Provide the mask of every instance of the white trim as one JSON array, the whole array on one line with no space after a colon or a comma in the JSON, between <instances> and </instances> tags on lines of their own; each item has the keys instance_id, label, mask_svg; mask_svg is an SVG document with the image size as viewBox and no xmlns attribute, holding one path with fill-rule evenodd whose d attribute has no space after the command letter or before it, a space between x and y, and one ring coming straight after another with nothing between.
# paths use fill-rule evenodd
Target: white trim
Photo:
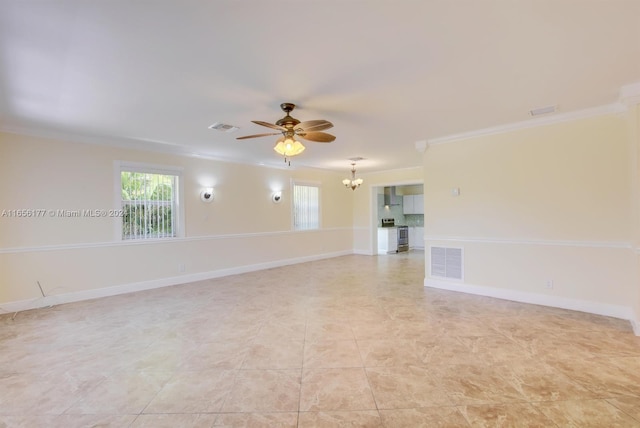
<instances>
[{"instance_id":1,"label":"white trim","mask_svg":"<svg viewBox=\"0 0 640 428\"><path fill-rule=\"evenodd\" d=\"M105 136L82 134L15 126L0 125L0 132L23 136L51 139L63 142L98 145L108 147L113 147L131 150L138 150L184 157L203 159L240 165L247 165L282 170L289 170L293 167L288 167L280 162L275 162L267 166L261 161L249 161L242 159L224 157L202 152L195 152L193 147L186 146L163 141L123 136ZM315 168L302 164L306 168Z\"/></svg>"},{"instance_id":2,"label":"white trim","mask_svg":"<svg viewBox=\"0 0 640 428\"><path fill-rule=\"evenodd\" d=\"M364 178L375 176L379 176L379 175L391 172L407 172L413 170L423 170L424 168L421 164L420 166L416 166L404 167L392 169L379 170L367 172L358 172L358 175ZM376 186L380 187L380 184L374 184L370 186ZM415 182L412 179L411 183Z\"/></svg>"},{"instance_id":3,"label":"white trim","mask_svg":"<svg viewBox=\"0 0 640 428\"><path fill-rule=\"evenodd\" d=\"M291 178L291 186L296 185L304 186L317 187L321 187L322 183L321 181L308 180L302 179Z\"/></svg>"},{"instance_id":4,"label":"white trim","mask_svg":"<svg viewBox=\"0 0 640 428\"><path fill-rule=\"evenodd\" d=\"M155 174L164 174L171 173L177 175L181 175L185 168L178 166L159 164L153 164L141 162L133 162L118 160L113 162L120 171L137 172Z\"/></svg>"},{"instance_id":5,"label":"white trim","mask_svg":"<svg viewBox=\"0 0 640 428\"><path fill-rule=\"evenodd\" d=\"M441 236L425 235L425 241L443 241L458 242L481 243L499 244L522 245L560 246L582 247L603 248L634 249L631 243L615 241L578 241L542 240L520 239L493 238L483 237L459 237Z\"/></svg>"},{"instance_id":6,"label":"white trim","mask_svg":"<svg viewBox=\"0 0 640 428\"><path fill-rule=\"evenodd\" d=\"M121 176L122 172L121 165L122 162L117 160L113 162L113 184L114 188L113 199L113 208L118 210L122 208L122 201ZM123 218L116 218L113 222L113 239L120 241L122 241Z\"/></svg>"},{"instance_id":7,"label":"white trim","mask_svg":"<svg viewBox=\"0 0 640 428\"><path fill-rule=\"evenodd\" d=\"M639 335L638 322L635 320L633 310L631 307L577 299L549 295L516 290L466 284L461 284L456 282L425 278L423 286L427 287L441 289L513 301L579 311L622 319L630 321L636 335Z\"/></svg>"},{"instance_id":8,"label":"white trim","mask_svg":"<svg viewBox=\"0 0 640 428\"><path fill-rule=\"evenodd\" d=\"M159 288L193 282L239 274L296 264L354 254L351 250L337 252L320 254L312 256L300 257L256 264L196 273L179 276L162 278L146 281L118 285L96 289L67 293L51 295L34 299L3 303L0 306L0 310L9 313L86 300L123 294Z\"/></svg>"},{"instance_id":9,"label":"white trim","mask_svg":"<svg viewBox=\"0 0 640 428\"><path fill-rule=\"evenodd\" d=\"M489 135L499 134L541 126L578 120L583 119L610 114L616 114L624 112L627 108L621 102L607 105L571 112L555 114L548 116L532 118L528 120L481 129L468 132L445 136L428 140L428 145L436 145L455 142L462 140Z\"/></svg>"},{"instance_id":10,"label":"white trim","mask_svg":"<svg viewBox=\"0 0 640 428\"><path fill-rule=\"evenodd\" d=\"M94 248L115 247L137 245L170 244L199 241L229 239L293 234L302 233L307 233L328 232L340 230L351 230L353 228L341 227L321 229L264 232L233 234L212 235L176 238L166 238L139 240L128 240L107 242L79 243L54 245L25 247L0 248L0 254L7 254L33 252L56 251Z\"/></svg>"},{"instance_id":11,"label":"white trim","mask_svg":"<svg viewBox=\"0 0 640 428\"><path fill-rule=\"evenodd\" d=\"M121 183L121 175L123 171L162 175L172 175L177 177L177 187L174 191L176 214L176 223L175 228L176 236L168 239L182 238L186 236L186 221L184 195L184 168L179 166L138 162L114 160L114 173L115 199L114 204L120 209L122 204ZM122 218L117 223L118 227L115 231L115 239L125 240L122 237ZM135 240L142 240L146 238L138 238Z\"/></svg>"},{"instance_id":12,"label":"white trim","mask_svg":"<svg viewBox=\"0 0 640 428\"><path fill-rule=\"evenodd\" d=\"M80 135L72 133L40 129L0 125L0 132L81 143L141 150L187 157L201 158L228 163L266 167L283 170L289 168L276 161L273 165L265 165L261 162L250 162L217 156L207 153L196 153L193 148L169 142L125 136ZM582 119L601 115L621 113L627 110L629 105L640 104L640 81L619 88L619 102L581 110L538 117L523 121L430 139L417 141L414 144L416 150L424 152L432 145L449 143L465 139L552 124ZM361 173L361 176L384 173L390 171L399 171L411 169L422 169L422 166L378 171L368 173ZM300 164L304 167L312 169L323 169L312 166ZM423 143L425 148L422 150Z\"/></svg>"},{"instance_id":13,"label":"white trim","mask_svg":"<svg viewBox=\"0 0 640 428\"><path fill-rule=\"evenodd\" d=\"M636 336L640 336L640 321L636 319L635 319L630 320L630 321L633 331Z\"/></svg>"},{"instance_id":14,"label":"white trim","mask_svg":"<svg viewBox=\"0 0 640 428\"><path fill-rule=\"evenodd\" d=\"M354 249L352 253L353 254L360 255L373 256L378 254L371 251L372 250L364 249Z\"/></svg>"},{"instance_id":15,"label":"white trim","mask_svg":"<svg viewBox=\"0 0 640 428\"><path fill-rule=\"evenodd\" d=\"M306 180L302 180L291 178L290 182L291 204L290 202L291 216L291 231L307 231L322 230L323 221L322 210L323 212L322 193L322 183L319 181ZM295 186L306 187L313 187L317 188L318 192L318 227L315 229L296 229L295 224Z\"/></svg>"}]
</instances>

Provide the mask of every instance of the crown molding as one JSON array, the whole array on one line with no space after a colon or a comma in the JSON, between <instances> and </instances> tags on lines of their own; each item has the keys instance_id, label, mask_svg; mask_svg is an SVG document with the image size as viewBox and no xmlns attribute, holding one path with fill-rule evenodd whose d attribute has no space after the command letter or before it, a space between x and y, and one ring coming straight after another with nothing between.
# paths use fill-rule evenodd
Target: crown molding
<instances>
[{"instance_id":1,"label":"crown molding","mask_svg":"<svg viewBox=\"0 0 640 428\"><path fill-rule=\"evenodd\" d=\"M462 140L484 136L499 134L547 125L567 122L610 114L618 114L626 111L626 106L620 102L611 104L577 111L556 114L549 116L534 118L528 120L481 129L432 139L428 140L428 145L436 145L456 142Z\"/></svg>"},{"instance_id":2,"label":"crown molding","mask_svg":"<svg viewBox=\"0 0 640 428\"><path fill-rule=\"evenodd\" d=\"M122 136L114 137L72 133L54 130L46 130L39 128L19 127L0 124L0 132L23 136L41 138L72 143L87 144L131 150L156 153L167 155L203 159L226 163L283 170L288 170L292 169L285 166L258 163L201 153L180 145L161 141L135 138ZM303 165L304 168L317 169L321 169L308 166Z\"/></svg>"},{"instance_id":3,"label":"crown molding","mask_svg":"<svg viewBox=\"0 0 640 428\"><path fill-rule=\"evenodd\" d=\"M428 142L425 140L415 141L415 147L418 152L423 153L428 149Z\"/></svg>"},{"instance_id":4,"label":"crown molding","mask_svg":"<svg viewBox=\"0 0 640 428\"><path fill-rule=\"evenodd\" d=\"M622 86L619 91L619 97L617 102L610 104L587 109L555 114L547 116L533 118L528 120L512 123L456 134L431 139L427 140L426 146L449 143L482 136L498 134L525 129L541 126L578 120L610 114L617 114L625 112L629 106L636 104L640 104L640 82L636 82L631 84Z\"/></svg>"}]
</instances>

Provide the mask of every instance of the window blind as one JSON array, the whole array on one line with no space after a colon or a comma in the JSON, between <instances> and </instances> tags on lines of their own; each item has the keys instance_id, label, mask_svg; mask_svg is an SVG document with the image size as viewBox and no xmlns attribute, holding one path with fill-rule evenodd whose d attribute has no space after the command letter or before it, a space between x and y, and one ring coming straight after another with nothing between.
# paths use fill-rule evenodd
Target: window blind
<instances>
[{"instance_id":1,"label":"window blind","mask_svg":"<svg viewBox=\"0 0 640 428\"><path fill-rule=\"evenodd\" d=\"M294 230L300 230L319 229L319 186L294 184L293 189L293 210Z\"/></svg>"}]
</instances>

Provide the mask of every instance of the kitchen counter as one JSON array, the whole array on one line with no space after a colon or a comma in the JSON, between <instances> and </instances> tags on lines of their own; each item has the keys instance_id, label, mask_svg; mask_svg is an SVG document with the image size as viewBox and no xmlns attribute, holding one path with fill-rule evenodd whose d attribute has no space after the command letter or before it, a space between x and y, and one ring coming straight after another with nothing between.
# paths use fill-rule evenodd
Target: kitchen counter
<instances>
[{"instance_id":1,"label":"kitchen counter","mask_svg":"<svg viewBox=\"0 0 640 428\"><path fill-rule=\"evenodd\" d=\"M397 247L397 227L378 227L378 254L383 254L396 253Z\"/></svg>"}]
</instances>

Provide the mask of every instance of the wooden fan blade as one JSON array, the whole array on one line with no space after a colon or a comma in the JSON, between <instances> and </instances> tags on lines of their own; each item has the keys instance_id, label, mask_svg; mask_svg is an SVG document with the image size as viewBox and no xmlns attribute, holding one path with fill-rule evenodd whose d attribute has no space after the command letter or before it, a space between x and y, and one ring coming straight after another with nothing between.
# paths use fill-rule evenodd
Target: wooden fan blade
<instances>
[{"instance_id":1,"label":"wooden fan blade","mask_svg":"<svg viewBox=\"0 0 640 428\"><path fill-rule=\"evenodd\" d=\"M316 131L322 131L333 127L332 123L325 120L312 120L308 121L300 123L294 127L296 131L300 129L307 132Z\"/></svg>"},{"instance_id":2,"label":"wooden fan blade","mask_svg":"<svg viewBox=\"0 0 640 428\"><path fill-rule=\"evenodd\" d=\"M328 143L334 141L336 137L330 134L322 132L308 132L304 133L297 134L302 138L311 141L324 143Z\"/></svg>"},{"instance_id":3,"label":"wooden fan blade","mask_svg":"<svg viewBox=\"0 0 640 428\"><path fill-rule=\"evenodd\" d=\"M287 131L287 128L277 125L266 122L260 121L251 121L254 123L263 126L278 130L283 131Z\"/></svg>"},{"instance_id":4,"label":"wooden fan blade","mask_svg":"<svg viewBox=\"0 0 640 428\"><path fill-rule=\"evenodd\" d=\"M280 132L276 133L268 133L251 135L247 136L239 137L235 138L238 140L253 138L268 136L278 135L282 135L281 134Z\"/></svg>"}]
</instances>

